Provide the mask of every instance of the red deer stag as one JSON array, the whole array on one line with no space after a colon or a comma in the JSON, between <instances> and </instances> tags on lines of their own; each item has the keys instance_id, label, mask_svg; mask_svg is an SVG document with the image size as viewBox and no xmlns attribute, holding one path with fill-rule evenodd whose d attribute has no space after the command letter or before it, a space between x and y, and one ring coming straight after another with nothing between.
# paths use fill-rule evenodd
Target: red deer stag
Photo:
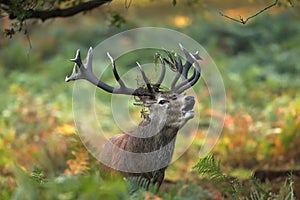
<instances>
[{"instance_id":1,"label":"red deer stag","mask_svg":"<svg viewBox=\"0 0 300 200\"><path fill-rule=\"evenodd\" d=\"M154 84L148 79L138 62L137 64L143 78L145 85L136 89L128 88L119 75L116 68L114 59L107 53L112 65L112 70L115 78L120 87L113 87L99 80L92 72L92 48L88 51L86 64L83 64L80 55L80 51L78 50L75 58L70 60L75 62L72 74L64 80L68 82L74 80L85 79L100 88L110 93L118 94L131 95L137 97L138 101L143 107L148 109L148 113L146 113L143 120L135 130L129 133L123 133L110 138L106 144L101 154L101 160L105 160L109 167L121 172L126 177L140 177L146 181L146 188L151 183L160 186L164 178L165 171L171 161L174 149L176 136L180 128L184 126L186 122L194 117L194 113L193 108L195 101L193 96L188 96L181 94L186 90L190 88L197 82L200 77L201 71L198 61L200 58L197 51L194 55L190 53L180 44L179 45L185 56L185 64L182 63L181 57L176 54L172 54L168 51L164 50L168 58L164 58L159 54L156 55L160 61L162 69L158 81ZM166 70L165 64L169 65L170 69L176 73L168 91L163 91L160 87L164 79ZM188 73L192 67L192 73Z\"/></svg>"}]
</instances>

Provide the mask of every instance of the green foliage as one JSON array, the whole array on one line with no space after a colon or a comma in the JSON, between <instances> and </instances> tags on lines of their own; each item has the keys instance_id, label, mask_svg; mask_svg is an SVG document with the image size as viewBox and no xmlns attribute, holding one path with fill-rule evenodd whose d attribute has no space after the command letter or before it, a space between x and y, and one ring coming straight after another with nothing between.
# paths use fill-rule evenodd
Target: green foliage
<instances>
[{"instance_id":1,"label":"green foliage","mask_svg":"<svg viewBox=\"0 0 300 200\"><path fill-rule=\"evenodd\" d=\"M127 181L129 189L129 193L132 194L136 193L138 190L143 191L148 191L154 193L156 193L158 189L158 186L156 184L150 183L149 182L146 178L135 176L137 177L130 177L126 178L126 183Z\"/></svg>"},{"instance_id":2,"label":"green foliage","mask_svg":"<svg viewBox=\"0 0 300 200\"><path fill-rule=\"evenodd\" d=\"M27 52L26 48L20 48L20 46L18 43L14 43L10 46L5 51L1 51L0 54L1 58L5 58L3 59L1 59L0 66L5 66L6 69L10 70L14 70L16 69L24 71L30 68L33 69L37 69L39 65L37 64L38 58L36 55L29 56L28 51ZM17 58L16 60L16 56L17 54Z\"/></svg>"},{"instance_id":3,"label":"green foliage","mask_svg":"<svg viewBox=\"0 0 300 200\"><path fill-rule=\"evenodd\" d=\"M204 175L208 175L212 180L216 180L216 181L220 179L222 181L226 178L224 174L222 172L220 166L220 160L217 162L215 159L214 155L211 154L201 159L200 160L194 167L194 169L197 169L199 175L203 176Z\"/></svg>"},{"instance_id":4,"label":"green foliage","mask_svg":"<svg viewBox=\"0 0 300 200\"><path fill-rule=\"evenodd\" d=\"M218 161L215 160L214 155L208 155L200 160L194 167L198 172L200 176L206 175L210 179L216 183L223 186L224 188L224 184L230 185L228 187L222 190L233 199L239 199L242 197L240 196L245 190L249 190L249 186L245 185L239 184L237 180L231 178L225 174L220 170L220 160ZM244 198L247 200L255 200L288 199L295 200L294 189L293 175L291 174L288 178L282 186L281 184L280 190L277 194L270 191L270 187L262 183L252 176L249 177L250 183L250 187L252 191Z\"/></svg>"},{"instance_id":5,"label":"green foliage","mask_svg":"<svg viewBox=\"0 0 300 200\"><path fill-rule=\"evenodd\" d=\"M279 193L277 197L279 199L294 200L298 199L295 197L294 190L294 180L292 172L289 176L288 180L286 180L284 184L281 188Z\"/></svg>"},{"instance_id":6,"label":"green foliage","mask_svg":"<svg viewBox=\"0 0 300 200\"><path fill-rule=\"evenodd\" d=\"M250 177L251 182L253 187L252 191L249 195L249 197L244 198L247 200L266 200L277 199L292 200L296 200L296 198L294 192L294 187L293 176L291 173L290 176L289 176L281 187L279 193L277 194L272 193L269 189L262 184L253 177Z\"/></svg>"},{"instance_id":7,"label":"green foliage","mask_svg":"<svg viewBox=\"0 0 300 200\"><path fill-rule=\"evenodd\" d=\"M154 199L175 200L185 200L214 199L214 196L207 190L198 185L191 183L184 183L183 181L179 181L179 182L172 186L168 192L162 191L162 188L157 194L157 186L152 184L151 183L147 191L145 188L143 188L139 187L139 189L134 191L135 192L131 193L130 199L134 200L147 199ZM139 180L135 178L135 179L129 181L139 181ZM133 183L128 182L131 184Z\"/></svg>"},{"instance_id":8,"label":"green foliage","mask_svg":"<svg viewBox=\"0 0 300 200\"><path fill-rule=\"evenodd\" d=\"M43 176L45 176L42 169L37 167L35 167L32 172L30 176L32 176L30 177L38 183L45 183L46 181L45 177Z\"/></svg>"},{"instance_id":9,"label":"green foliage","mask_svg":"<svg viewBox=\"0 0 300 200\"><path fill-rule=\"evenodd\" d=\"M50 200L56 199L60 200L87 199L124 199L128 199L127 187L124 181L115 179L113 180L103 180L99 173L88 175L84 175L74 176L68 175L56 177L51 179L47 179L47 181L36 181L36 173L40 174L40 171L35 170L30 177L21 169L17 168L17 174L18 186L16 189L12 199L16 200L20 199L24 200L28 199L29 200L41 199Z\"/></svg>"},{"instance_id":10,"label":"green foliage","mask_svg":"<svg viewBox=\"0 0 300 200\"><path fill-rule=\"evenodd\" d=\"M146 192L154 195L158 191L158 187L156 184L150 183L149 182L146 178L140 177L129 177L125 179L128 186L130 197L132 200L144 199L145 195Z\"/></svg>"},{"instance_id":11,"label":"green foliage","mask_svg":"<svg viewBox=\"0 0 300 200\"><path fill-rule=\"evenodd\" d=\"M251 182L254 187L254 189L250 194L248 198L245 199L249 200L258 200L269 199L273 199L274 197L270 191L257 181L254 177L250 177Z\"/></svg>"},{"instance_id":12,"label":"green foliage","mask_svg":"<svg viewBox=\"0 0 300 200\"><path fill-rule=\"evenodd\" d=\"M191 183L184 184L183 182L180 182L178 183L170 189L170 192L164 193L163 192L160 196L165 200L186 200L213 199L215 198L213 194L212 194L207 190L198 185Z\"/></svg>"},{"instance_id":13,"label":"green foliage","mask_svg":"<svg viewBox=\"0 0 300 200\"><path fill-rule=\"evenodd\" d=\"M126 19L119 14L119 13L113 11L111 12L110 13L111 17L110 24L112 26L118 27L119 28L126 23Z\"/></svg>"},{"instance_id":14,"label":"green foliage","mask_svg":"<svg viewBox=\"0 0 300 200\"><path fill-rule=\"evenodd\" d=\"M207 155L206 157L200 159L198 163L194 166L194 169L196 169L199 175L202 176L206 175L209 179L216 183L220 184L223 183L228 183L229 186L223 188L222 191L228 193L232 198L236 198L239 194L240 192L238 188L239 188L239 184L237 180L233 179L226 175L221 171L220 164L220 160L216 161L214 156L212 153L211 155Z\"/></svg>"}]
</instances>

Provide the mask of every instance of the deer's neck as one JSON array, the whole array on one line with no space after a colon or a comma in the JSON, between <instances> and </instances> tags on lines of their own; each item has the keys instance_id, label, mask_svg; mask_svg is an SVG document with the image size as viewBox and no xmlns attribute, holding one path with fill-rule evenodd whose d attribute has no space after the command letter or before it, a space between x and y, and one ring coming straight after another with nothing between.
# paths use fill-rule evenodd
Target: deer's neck
<instances>
[{"instance_id":1,"label":"deer's neck","mask_svg":"<svg viewBox=\"0 0 300 200\"><path fill-rule=\"evenodd\" d=\"M129 142L131 147L132 147L131 151L133 152L140 153L145 153L163 149L169 151L173 152L175 144L176 136L178 132L179 128L175 127L164 126L159 128L159 127L151 125L149 121L144 121L142 122L141 122L138 128L134 131L133 132L135 136L129 135L127 135L128 142Z\"/></svg>"},{"instance_id":2,"label":"deer's neck","mask_svg":"<svg viewBox=\"0 0 300 200\"><path fill-rule=\"evenodd\" d=\"M154 169L162 169L164 171L169 164L171 162L174 150L176 137L179 128L164 126L157 133L148 137L144 137L148 134L153 134L153 130L156 131L155 127L149 122L143 121L137 128L129 134L120 134L113 137L109 140L111 141L106 144L105 152L102 152L103 159L110 163L111 166L125 172L128 171L132 172L138 169L148 169L149 165ZM130 152L135 153L149 155L144 157L143 156L136 160L135 154L131 154ZM150 173L150 175L148 174L152 179L155 176L156 172L154 174ZM119 149L125 150L121 152ZM115 155L114 152L118 152Z\"/></svg>"}]
</instances>

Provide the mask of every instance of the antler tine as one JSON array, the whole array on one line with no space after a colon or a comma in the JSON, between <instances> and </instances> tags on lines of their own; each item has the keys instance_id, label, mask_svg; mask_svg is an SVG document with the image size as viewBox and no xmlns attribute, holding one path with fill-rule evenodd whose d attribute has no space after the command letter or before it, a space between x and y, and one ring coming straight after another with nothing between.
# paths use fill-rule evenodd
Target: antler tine
<instances>
[{"instance_id":1,"label":"antler tine","mask_svg":"<svg viewBox=\"0 0 300 200\"><path fill-rule=\"evenodd\" d=\"M174 60L174 58L170 52L171 51L169 51L164 48L162 48L164 51L168 56L170 60L170 61L165 58L162 59L169 65L169 66L171 70L176 72L177 71L176 64L176 60ZM174 64L175 62L175 66Z\"/></svg>"},{"instance_id":2,"label":"antler tine","mask_svg":"<svg viewBox=\"0 0 300 200\"><path fill-rule=\"evenodd\" d=\"M74 62L78 65L79 69L82 65L83 67L83 64L81 58L80 50L79 49L76 51L76 55L74 59L70 59L70 61Z\"/></svg>"},{"instance_id":3,"label":"antler tine","mask_svg":"<svg viewBox=\"0 0 300 200\"><path fill-rule=\"evenodd\" d=\"M186 62L183 67L182 78L183 80L184 78L187 79L188 72L193 63L191 59L188 59L190 54L183 46L179 43L180 48L184 54L187 59ZM196 52L193 54L192 54L197 60L201 60L201 56L200 58L199 53L198 51Z\"/></svg>"},{"instance_id":4,"label":"antler tine","mask_svg":"<svg viewBox=\"0 0 300 200\"><path fill-rule=\"evenodd\" d=\"M70 76L66 76L65 78L65 82L67 82L78 79L78 75L76 67L77 67L77 64L75 63L73 68L72 73Z\"/></svg>"},{"instance_id":5,"label":"antler tine","mask_svg":"<svg viewBox=\"0 0 300 200\"><path fill-rule=\"evenodd\" d=\"M193 54L189 53L180 43L179 45L184 54L186 58L186 62L184 66L183 67L181 75L182 75L182 82L179 83L173 90L177 92L177 93L181 93L191 87L197 82L200 77L201 73L201 69L199 64L197 60L201 59L197 51L195 54ZM194 65L193 75L192 76L188 78L188 72L191 66L192 66Z\"/></svg>"},{"instance_id":6,"label":"antler tine","mask_svg":"<svg viewBox=\"0 0 300 200\"><path fill-rule=\"evenodd\" d=\"M80 57L80 52L79 48L76 52L76 55L74 59L70 59L70 61L75 62L72 72L72 73L69 77L67 76L66 75L65 82L67 82L78 79L79 74L77 72L77 64L79 68L83 65Z\"/></svg>"},{"instance_id":7,"label":"antler tine","mask_svg":"<svg viewBox=\"0 0 300 200\"><path fill-rule=\"evenodd\" d=\"M86 73L82 72L87 70L91 71L91 62L88 61L91 60L92 60L92 52L91 47L88 52L87 58L87 62L86 67L82 62L79 48L76 52L76 55L74 59L70 59L70 61L75 63L73 69L72 73L69 77L67 76L66 75L65 81L67 82L80 79L85 79L85 74ZM77 65L80 71L81 72L77 72Z\"/></svg>"},{"instance_id":8,"label":"antler tine","mask_svg":"<svg viewBox=\"0 0 300 200\"><path fill-rule=\"evenodd\" d=\"M177 91L178 89L192 81L194 80L192 79L195 79L197 72L196 68L194 68L192 76L186 79L185 77L181 77L183 78L182 82L181 82L176 86L174 90Z\"/></svg>"},{"instance_id":9,"label":"antler tine","mask_svg":"<svg viewBox=\"0 0 300 200\"><path fill-rule=\"evenodd\" d=\"M144 71L141 66L137 61L136 64L137 64L140 71L142 75L144 82L145 82L149 92L152 93L153 91L152 86L151 88L151 84Z\"/></svg>"},{"instance_id":10,"label":"antler tine","mask_svg":"<svg viewBox=\"0 0 300 200\"><path fill-rule=\"evenodd\" d=\"M194 85L199 79L201 75L201 68L196 58L190 53L189 52L189 56L193 59L194 67L194 72L192 76L193 77L191 77L185 81L185 80L175 88L175 91L180 94L181 93Z\"/></svg>"},{"instance_id":11,"label":"antler tine","mask_svg":"<svg viewBox=\"0 0 300 200\"><path fill-rule=\"evenodd\" d=\"M116 68L114 59L112 57L109 53L110 52L107 52L107 56L108 56L111 62L112 66L113 73L115 78L119 84L121 88L126 88L125 84L121 78L120 77L118 73Z\"/></svg>"},{"instance_id":12,"label":"antler tine","mask_svg":"<svg viewBox=\"0 0 300 200\"><path fill-rule=\"evenodd\" d=\"M162 68L162 70L159 78L155 85L158 89L159 88L161 84L162 83L165 76L166 69L164 60L162 59L161 55L158 55L158 57L160 60Z\"/></svg>"},{"instance_id":13,"label":"antler tine","mask_svg":"<svg viewBox=\"0 0 300 200\"><path fill-rule=\"evenodd\" d=\"M180 56L179 57L176 53L175 55L176 61L176 65L177 71L176 75L173 80L171 84L171 90L173 91L177 82L180 77L182 73L183 68L182 63Z\"/></svg>"},{"instance_id":14,"label":"antler tine","mask_svg":"<svg viewBox=\"0 0 300 200\"><path fill-rule=\"evenodd\" d=\"M170 52L171 51L169 51L164 48L162 48L168 56L173 64L175 62L174 58Z\"/></svg>"}]
</instances>

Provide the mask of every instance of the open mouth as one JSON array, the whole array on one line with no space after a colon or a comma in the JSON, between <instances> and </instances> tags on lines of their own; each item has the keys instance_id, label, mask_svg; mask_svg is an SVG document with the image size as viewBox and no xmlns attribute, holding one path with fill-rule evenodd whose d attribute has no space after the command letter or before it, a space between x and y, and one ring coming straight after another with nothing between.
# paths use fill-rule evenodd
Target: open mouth
<instances>
[{"instance_id":1,"label":"open mouth","mask_svg":"<svg viewBox=\"0 0 300 200\"><path fill-rule=\"evenodd\" d=\"M193 110L194 104L190 104L188 105L187 105L181 110L183 114L187 113L188 112L195 112Z\"/></svg>"}]
</instances>

